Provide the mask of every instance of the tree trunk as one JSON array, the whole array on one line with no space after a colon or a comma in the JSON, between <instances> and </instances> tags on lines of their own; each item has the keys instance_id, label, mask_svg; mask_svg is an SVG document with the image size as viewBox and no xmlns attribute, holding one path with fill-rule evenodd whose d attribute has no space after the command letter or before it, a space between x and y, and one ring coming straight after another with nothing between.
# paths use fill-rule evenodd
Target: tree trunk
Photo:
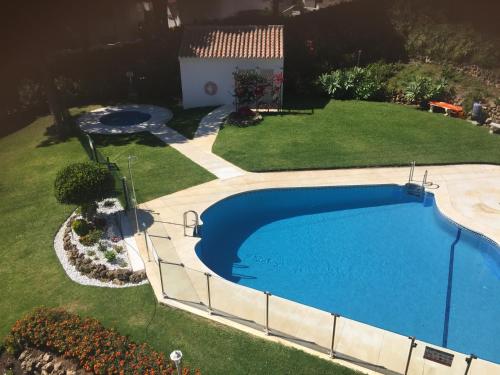
<instances>
[{"instance_id":1,"label":"tree trunk","mask_svg":"<svg viewBox=\"0 0 500 375\"><path fill-rule=\"evenodd\" d=\"M60 94L55 86L54 79L50 71L49 64L46 60L44 67L43 68L43 77L44 89L49 107L51 113L54 119L54 123L58 131L61 135L65 133L67 123L69 119L69 115L67 111L64 107L61 99Z\"/></svg>"},{"instance_id":2,"label":"tree trunk","mask_svg":"<svg viewBox=\"0 0 500 375\"><path fill-rule=\"evenodd\" d=\"M272 12L273 16L277 16L276 17L280 15L280 0L271 0L272 2Z\"/></svg>"}]
</instances>

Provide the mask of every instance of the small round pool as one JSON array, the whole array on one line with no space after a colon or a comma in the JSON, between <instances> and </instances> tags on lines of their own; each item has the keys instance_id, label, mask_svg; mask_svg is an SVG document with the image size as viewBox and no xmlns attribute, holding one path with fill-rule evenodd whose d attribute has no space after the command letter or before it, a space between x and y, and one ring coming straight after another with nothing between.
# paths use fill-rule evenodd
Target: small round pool
<instances>
[{"instance_id":1,"label":"small round pool","mask_svg":"<svg viewBox=\"0 0 500 375\"><path fill-rule=\"evenodd\" d=\"M116 126L120 127L131 126L139 124L149 120L151 117L151 115L147 113L135 110L122 110L115 112L104 115L100 118L100 122L105 125L110 126Z\"/></svg>"}]
</instances>

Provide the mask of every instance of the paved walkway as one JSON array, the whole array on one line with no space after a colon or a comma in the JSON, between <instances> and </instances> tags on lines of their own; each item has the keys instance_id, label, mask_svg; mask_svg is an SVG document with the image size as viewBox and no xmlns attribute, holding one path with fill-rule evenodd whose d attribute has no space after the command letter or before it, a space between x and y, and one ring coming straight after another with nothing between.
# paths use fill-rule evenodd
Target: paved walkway
<instances>
[{"instance_id":1,"label":"paved walkway","mask_svg":"<svg viewBox=\"0 0 500 375\"><path fill-rule=\"evenodd\" d=\"M212 153L211 149L217 135L220 125L224 119L231 111L232 107L226 106L222 106L211 112L201 120L193 140L188 139L179 133L167 126L150 132L159 138L164 142L183 154L194 162L206 169L220 179L226 179L244 175L246 172L240 168L220 157Z\"/></svg>"}]
</instances>

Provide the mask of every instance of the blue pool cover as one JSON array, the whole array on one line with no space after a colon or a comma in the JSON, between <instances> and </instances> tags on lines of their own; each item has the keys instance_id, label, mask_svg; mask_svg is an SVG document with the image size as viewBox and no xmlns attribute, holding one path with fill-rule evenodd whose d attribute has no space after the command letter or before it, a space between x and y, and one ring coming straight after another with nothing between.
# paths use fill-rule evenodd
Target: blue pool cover
<instances>
[{"instance_id":1,"label":"blue pool cover","mask_svg":"<svg viewBox=\"0 0 500 375\"><path fill-rule=\"evenodd\" d=\"M100 122L105 125L110 126L117 126L119 127L136 125L149 120L151 117L151 115L147 113L135 110L121 110L104 115L100 117Z\"/></svg>"},{"instance_id":2,"label":"blue pool cover","mask_svg":"<svg viewBox=\"0 0 500 375\"><path fill-rule=\"evenodd\" d=\"M436 208L433 195L428 193L423 197L410 196L404 187L393 185L377 186L279 189L255 191L232 196L213 205L203 213L202 239L195 250L201 260L216 273L229 280L261 291L265 290L282 297L404 335L413 335L424 341L465 353L474 353L484 359L500 363L500 250L497 244L444 218Z\"/></svg>"}]
</instances>

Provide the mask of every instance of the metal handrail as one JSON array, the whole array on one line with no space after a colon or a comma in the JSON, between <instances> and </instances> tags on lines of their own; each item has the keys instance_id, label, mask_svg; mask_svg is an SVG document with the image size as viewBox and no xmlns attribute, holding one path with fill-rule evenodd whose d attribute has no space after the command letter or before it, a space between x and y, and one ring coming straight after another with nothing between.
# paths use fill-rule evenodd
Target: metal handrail
<instances>
[{"instance_id":1,"label":"metal handrail","mask_svg":"<svg viewBox=\"0 0 500 375\"><path fill-rule=\"evenodd\" d=\"M183 213L183 220L184 236L187 236L186 231L187 228L193 228L193 236L197 236L198 232L199 224L199 217L197 212L193 210L189 210ZM195 220L194 226L188 225L187 221L189 212L190 213L194 214Z\"/></svg>"}]
</instances>

